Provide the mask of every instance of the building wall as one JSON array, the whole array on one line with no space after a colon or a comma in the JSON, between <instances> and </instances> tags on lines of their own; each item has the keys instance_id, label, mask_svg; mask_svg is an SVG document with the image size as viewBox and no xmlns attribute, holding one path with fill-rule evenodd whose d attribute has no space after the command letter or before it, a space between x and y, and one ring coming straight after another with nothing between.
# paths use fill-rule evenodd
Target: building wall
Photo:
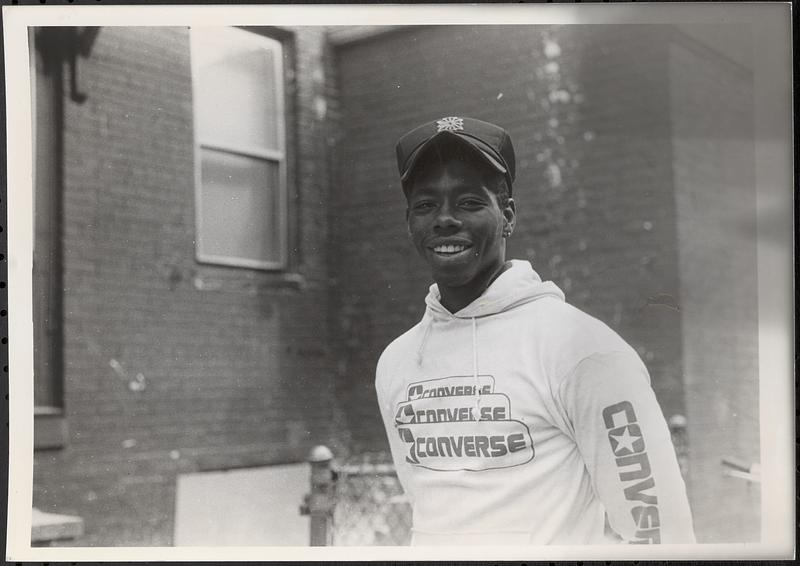
<instances>
[{"instance_id":1,"label":"building wall","mask_svg":"<svg viewBox=\"0 0 800 566\"><path fill-rule=\"evenodd\" d=\"M670 48L671 85L670 92L674 129L673 165L679 220L680 264L682 276L681 307L691 462L689 487L695 509L696 528L700 542L759 542L760 488L740 478L723 477L721 459L732 457L749 463L759 461L759 407L756 245L756 205L753 132L753 75L749 67L710 53L695 41L684 40Z\"/></svg>"},{"instance_id":2,"label":"building wall","mask_svg":"<svg viewBox=\"0 0 800 566\"><path fill-rule=\"evenodd\" d=\"M499 123L510 131L517 153L517 179L514 190L519 222L509 244L508 257L530 259L541 275L563 287L569 301L609 324L637 349L649 367L655 389L666 415L683 412L677 242L672 170L667 61L670 30L662 26L533 27L529 26L427 26L396 31L338 47L337 66L341 111L341 123L332 199L332 233L337 260L335 300L338 365L337 388L355 445L381 447L386 442L373 392L374 367L384 346L420 319L430 276L407 240L402 197L394 159L394 142L403 132L424 121L451 115L467 115Z\"/></svg>"},{"instance_id":3,"label":"building wall","mask_svg":"<svg viewBox=\"0 0 800 566\"><path fill-rule=\"evenodd\" d=\"M65 101L64 246L64 389L69 438L65 448L35 453L34 505L43 510L82 516L87 536L71 545L166 545L172 542L177 473L303 461L311 445L330 442L335 409L331 402L331 346L327 330L329 314L327 218L329 185L324 100L328 86L324 69L325 39L320 29L276 30L287 46L290 179L291 276L248 269L201 265L195 259L195 225L192 93L188 28L102 28L90 56L79 60L81 88L89 97L83 104Z\"/></svg>"}]
</instances>

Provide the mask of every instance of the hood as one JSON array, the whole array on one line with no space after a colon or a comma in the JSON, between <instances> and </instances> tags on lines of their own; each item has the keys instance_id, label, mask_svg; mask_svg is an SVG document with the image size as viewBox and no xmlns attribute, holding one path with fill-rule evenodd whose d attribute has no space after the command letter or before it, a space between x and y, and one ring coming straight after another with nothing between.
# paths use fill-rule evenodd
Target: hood
<instances>
[{"instance_id":1,"label":"hood","mask_svg":"<svg viewBox=\"0 0 800 566\"><path fill-rule=\"evenodd\" d=\"M527 260L511 260L511 266L498 276L490 285L484 293L467 306L455 313L450 313L440 302L441 295L436 284L432 285L426 298L427 308L422 320L423 333L417 352L417 364L421 365L425 354L425 346L434 328L437 324L445 324L460 319L471 321L472 333L472 374L475 385L473 396L476 416L480 414L479 376L479 358L478 319L510 310L544 297L551 297L564 301L564 293L552 282L543 282Z\"/></svg>"},{"instance_id":2,"label":"hood","mask_svg":"<svg viewBox=\"0 0 800 566\"><path fill-rule=\"evenodd\" d=\"M552 297L564 302L564 294L552 281L543 282L540 277L533 269L530 262L522 260L511 260L511 267L507 269L496 278L482 295L462 309L455 313L451 313L440 303L441 295L436 284L431 285L425 300L427 306L425 316L437 319L466 319L479 318L503 312L546 296Z\"/></svg>"}]
</instances>

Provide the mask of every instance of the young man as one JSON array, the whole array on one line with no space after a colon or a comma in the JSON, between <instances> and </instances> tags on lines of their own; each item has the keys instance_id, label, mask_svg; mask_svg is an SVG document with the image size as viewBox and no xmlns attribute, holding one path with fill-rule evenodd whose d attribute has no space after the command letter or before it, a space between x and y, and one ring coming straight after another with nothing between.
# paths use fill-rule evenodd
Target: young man
<instances>
[{"instance_id":1,"label":"young man","mask_svg":"<svg viewBox=\"0 0 800 566\"><path fill-rule=\"evenodd\" d=\"M621 540L633 543L694 543L690 510L669 432L649 382L647 370L633 349L606 325L564 302L564 294L551 282L542 282L527 261L505 259L506 240L514 230L516 215L511 194L515 171L514 149L506 131L496 125L464 117L447 117L419 126L402 137L397 144L397 160L407 204L408 233L416 249L430 267L435 284L429 288L423 320L388 346L377 364L376 389L397 472L413 508L413 544L602 544Z\"/></svg>"}]
</instances>

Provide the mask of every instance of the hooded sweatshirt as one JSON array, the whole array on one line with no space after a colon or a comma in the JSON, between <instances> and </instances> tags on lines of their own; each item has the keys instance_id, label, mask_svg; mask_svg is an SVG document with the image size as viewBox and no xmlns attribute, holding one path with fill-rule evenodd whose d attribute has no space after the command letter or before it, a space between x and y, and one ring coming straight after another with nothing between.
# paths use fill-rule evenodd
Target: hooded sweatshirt
<instances>
[{"instance_id":1,"label":"hooded sweatshirt","mask_svg":"<svg viewBox=\"0 0 800 566\"><path fill-rule=\"evenodd\" d=\"M650 385L648 371L634 350L605 324L564 302L564 294L551 282L543 282L527 261L512 260L512 266L501 274L478 299L454 314L442 306L437 285L431 285L422 321L387 346L377 365L376 390L398 476L413 507L412 544L603 544L622 541L634 543L689 543L695 540L686 492L666 423Z\"/></svg>"}]
</instances>

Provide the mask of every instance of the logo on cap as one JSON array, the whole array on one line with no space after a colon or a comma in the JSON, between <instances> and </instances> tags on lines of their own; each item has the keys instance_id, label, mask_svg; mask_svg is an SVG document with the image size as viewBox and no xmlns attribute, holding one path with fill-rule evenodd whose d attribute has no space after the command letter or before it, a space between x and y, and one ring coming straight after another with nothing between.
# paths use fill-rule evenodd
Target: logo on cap
<instances>
[{"instance_id":1,"label":"logo on cap","mask_svg":"<svg viewBox=\"0 0 800 566\"><path fill-rule=\"evenodd\" d=\"M464 129L463 123L463 119L458 117L446 117L436 121L437 128L437 132L448 131L456 131Z\"/></svg>"}]
</instances>

